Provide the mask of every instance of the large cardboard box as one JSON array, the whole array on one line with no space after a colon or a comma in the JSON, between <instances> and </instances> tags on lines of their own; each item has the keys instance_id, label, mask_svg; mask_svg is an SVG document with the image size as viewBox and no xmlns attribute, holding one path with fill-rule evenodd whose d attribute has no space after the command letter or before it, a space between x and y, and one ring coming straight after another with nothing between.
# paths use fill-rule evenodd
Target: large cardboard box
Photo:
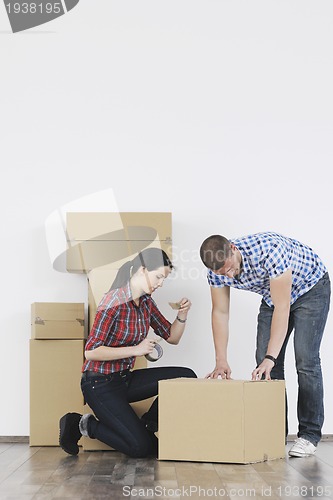
<instances>
[{"instance_id":1,"label":"large cardboard box","mask_svg":"<svg viewBox=\"0 0 333 500\"><path fill-rule=\"evenodd\" d=\"M83 413L83 398L80 385L81 372L83 361L84 340L30 340L30 446L57 446L59 442L59 419L67 412Z\"/></svg>"},{"instance_id":2,"label":"large cardboard box","mask_svg":"<svg viewBox=\"0 0 333 500\"><path fill-rule=\"evenodd\" d=\"M66 267L69 272L87 273L93 269L105 266L118 269L122 263L138 252L149 246L156 246L165 250L171 258L171 213L148 212L70 212L67 215L66 230L67 238Z\"/></svg>"},{"instance_id":3,"label":"large cardboard box","mask_svg":"<svg viewBox=\"0 0 333 500\"><path fill-rule=\"evenodd\" d=\"M33 339L85 339L84 314L84 303L58 303L36 302L31 305L31 335Z\"/></svg>"},{"instance_id":4,"label":"large cardboard box","mask_svg":"<svg viewBox=\"0 0 333 500\"><path fill-rule=\"evenodd\" d=\"M159 460L177 460L207 462L239 463L244 464L285 457L285 381L253 381L208 379L185 379L164 380L159 382Z\"/></svg>"}]
</instances>

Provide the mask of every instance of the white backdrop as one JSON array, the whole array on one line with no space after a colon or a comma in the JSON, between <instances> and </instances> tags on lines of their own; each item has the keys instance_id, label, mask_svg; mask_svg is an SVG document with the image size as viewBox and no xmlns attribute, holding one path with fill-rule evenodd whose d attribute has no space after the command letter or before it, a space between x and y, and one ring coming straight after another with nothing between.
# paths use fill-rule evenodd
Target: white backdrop
<instances>
[{"instance_id":1,"label":"white backdrop","mask_svg":"<svg viewBox=\"0 0 333 500\"><path fill-rule=\"evenodd\" d=\"M197 252L203 239L214 232L233 237L257 231L274 230L296 238L314 247L333 273L331 256L332 238L330 219L332 211L331 181L333 117L333 60L332 2L327 0L167 0L82 0L72 11L47 25L12 35L4 7L0 4L0 124L2 187L1 202L2 225L1 242L2 272L1 331L3 381L1 393L0 435L29 435L29 365L30 303L36 301L87 301L85 277L53 271L47 249L44 222L51 212L81 197L110 188L120 211L171 211L173 215L173 237L176 272L154 296L167 317L174 318L166 302L186 295L194 302L183 339L179 347L167 346L161 363L189 365L202 377L215 366L210 324L210 294ZM254 365L256 318L260 297L233 289L229 356L234 378L249 378ZM332 384L332 318L329 318L321 354L326 384L326 417L324 433L333 433ZM291 343L287 356L287 381L290 410L290 432L296 433L296 382Z\"/></svg>"}]
</instances>

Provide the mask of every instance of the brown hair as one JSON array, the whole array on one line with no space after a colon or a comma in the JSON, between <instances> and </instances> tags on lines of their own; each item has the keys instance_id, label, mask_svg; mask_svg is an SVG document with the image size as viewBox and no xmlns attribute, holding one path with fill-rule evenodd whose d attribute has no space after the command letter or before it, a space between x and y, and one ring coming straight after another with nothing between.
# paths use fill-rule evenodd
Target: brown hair
<instances>
[{"instance_id":1,"label":"brown hair","mask_svg":"<svg viewBox=\"0 0 333 500\"><path fill-rule=\"evenodd\" d=\"M220 235L212 235L205 239L200 248L200 256L203 263L206 267L214 271L219 269L224 266L226 259L230 257L232 253L230 241L224 237Z\"/></svg>"},{"instance_id":2,"label":"brown hair","mask_svg":"<svg viewBox=\"0 0 333 500\"><path fill-rule=\"evenodd\" d=\"M114 281L111 286L109 291L125 286L129 281L131 277L141 266L145 268L149 271L152 271L164 266L165 267L169 267L171 271L173 269L173 265L171 261L164 250L157 248L148 248L138 253L139 254L132 260L127 262L121 266L118 272Z\"/></svg>"}]
</instances>

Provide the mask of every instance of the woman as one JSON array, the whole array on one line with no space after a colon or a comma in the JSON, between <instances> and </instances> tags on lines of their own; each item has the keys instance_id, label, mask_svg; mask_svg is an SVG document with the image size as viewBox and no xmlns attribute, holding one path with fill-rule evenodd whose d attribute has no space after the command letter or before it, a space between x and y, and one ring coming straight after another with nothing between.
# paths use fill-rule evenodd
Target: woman
<instances>
[{"instance_id":1,"label":"woman","mask_svg":"<svg viewBox=\"0 0 333 500\"><path fill-rule=\"evenodd\" d=\"M110 291L105 294L98 307L93 325L85 347L85 362L82 369L81 387L85 400L94 412L95 416L91 414L82 415L75 413L69 413L60 418L60 446L69 454L75 455L79 452L78 442L82 435L98 439L115 449L132 457L144 457L157 452L157 439L154 433L157 429L158 405L156 398L149 410L140 420L129 403L158 395L158 380L182 377L197 377L191 369L179 367L163 367L132 370L137 356L143 356L152 353L156 342L147 337L150 326L156 334L171 344L178 344L182 336L191 302L185 297L179 301L180 306L176 318L172 324L161 314L151 296L154 291L161 286L173 268L172 263L165 252L157 248L148 248L139 253L133 260L124 264L119 270Z\"/></svg>"}]
</instances>

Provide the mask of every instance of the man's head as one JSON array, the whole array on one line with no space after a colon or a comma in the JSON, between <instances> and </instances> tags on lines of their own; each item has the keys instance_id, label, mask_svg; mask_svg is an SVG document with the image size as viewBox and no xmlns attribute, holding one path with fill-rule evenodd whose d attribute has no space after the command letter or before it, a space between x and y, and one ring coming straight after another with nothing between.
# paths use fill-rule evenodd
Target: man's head
<instances>
[{"instance_id":1,"label":"man's head","mask_svg":"<svg viewBox=\"0 0 333 500\"><path fill-rule=\"evenodd\" d=\"M224 237L220 235L213 235L205 239L200 248L200 256L203 263L207 268L211 269L214 273L227 276L230 278L238 279L241 270L242 258L240 253L232 243Z\"/></svg>"}]
</instances>

